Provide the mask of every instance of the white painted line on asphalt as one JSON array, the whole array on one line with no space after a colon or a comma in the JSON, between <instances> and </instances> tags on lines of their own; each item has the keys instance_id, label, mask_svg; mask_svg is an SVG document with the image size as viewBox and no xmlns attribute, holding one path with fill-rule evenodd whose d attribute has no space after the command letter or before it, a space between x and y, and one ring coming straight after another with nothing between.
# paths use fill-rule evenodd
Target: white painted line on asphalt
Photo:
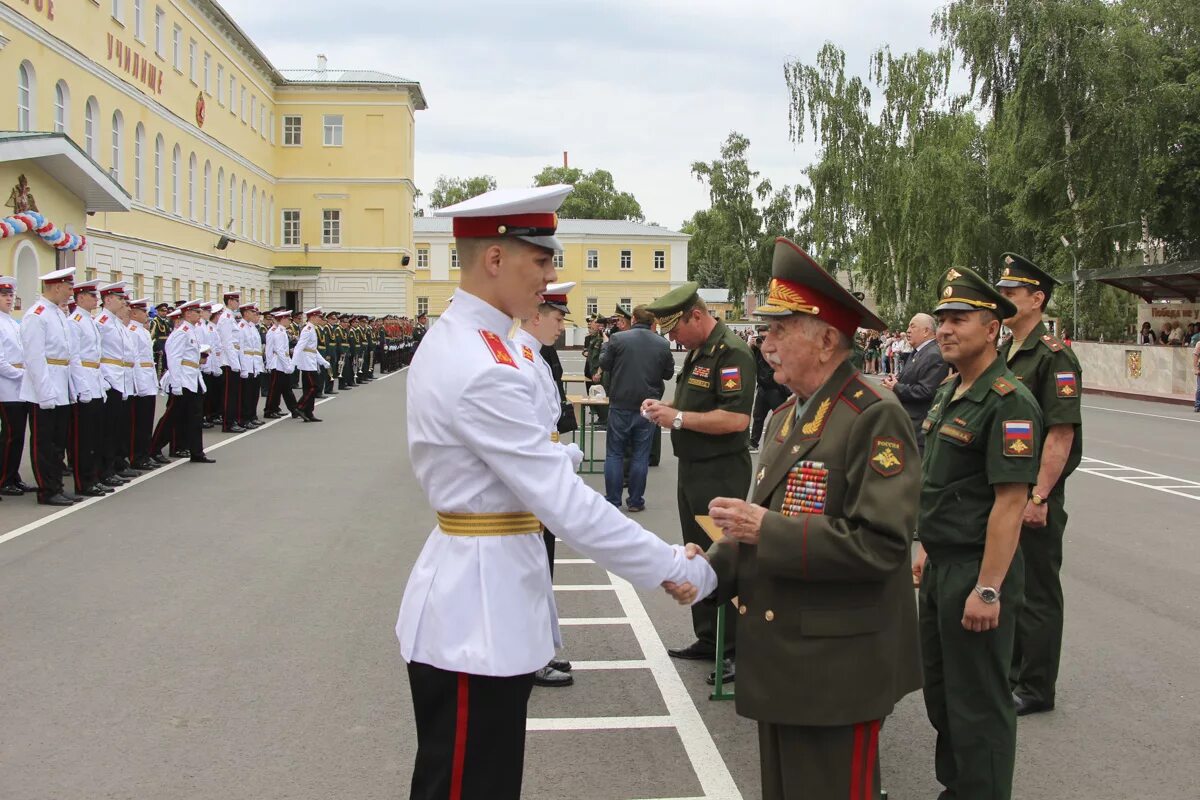
<instances>
[{"instance_id":1,"label":"white painted line on asphalt","mask_svg":"<svg viewBox=\"0 0 1200 800\"><path fill-rule=\"evenodd\" d=\"M620 670L649 669L649 663L642 659L633 659L629 660L599 661L572 661L572 671L603 670Z\"/></svg>"},{"instance_id":2,"label":"white painted line on asphalt","mask_svg":"<svg viewBox=\"0 0 1200 800\"><path fill-rule=\"evenodd\" d=\"M554 563L557 564L575 565L590 564L595 564L594 560L583 558L562 558L560 559L555 559ZM556 541L561 541L557 538L556 536Z\"/></svg>"},{"instance_id":3,"label":"white painted line on asphalt","mask_svg":"<svg viewBox=\"0 0 1200 800\"><path fill-rule=\"evenodd\" d=\"M634 587L626 581L610 573L617 596L627 616L661 692L670 718L675 722L682 743L706 797L712 800L742 800L742 796L691 697L669 656Z\"/></svg>"},{"instance_id":4,"label":"white painted line on asphalt","mask_svg":"<svg viewBox=\"0 0 1200 800\"><path fill-rule=\"evenodd\" d=\"M1200 490L1200 482L1179 478L1090 458L1083 458L1078 471L1126 484L1157 491L1189 499L1200 500L1200 495L1180 491L1184 486L1194 492ZM1166 486L1147 481L1164 480L1173 481L1175 485ZM1113 475L1113 471L1134 473L1130 475L1125 474Z\"/></svg>"},{"instance_id":5,"label":"white painted line on asphalt","mask_svg":"<svg viewBox=\"0 0 1200 800\"><path fill-rule=\"evenodd\" d=\"M607 584L555 584L552 588L556 591L574 592L595 591L612 591L614 587Z\"/></svg>"},{"instance_id":6,"label":"white painted line on asphalt","mask_svg":"<svg viewBox=\"0 0 1200 800\"><path fill-rule=\"evenodd\" d=\"M665 728L676 728L674 718L670 716L632 716L630 717L587 717L565 718L531 718L527 720L527 731L566 731Z\"/></svg>"},{"instance_id":7,"label":"white painted line on asphalt","mask_svg":"<svg viewBox=\"0 0 1200 800\"><path fill-rule=\"evenodd\" d=\"M628 617L586 617L584 618L563 618L558 620L559 626L579 626L602 625L626 625L631 623Z\"/></svg>"},{"instance_id":8,"label":"white painted line on asphalt","mask_svg":"<svg viewBox=\"0 0 1200 800\"><path fill-rule=\"evenodd\" d=\"M1105 411L1109 412L1157 418L1193 424L1200 423L1200 419L1192 419L1174 416L1133 411L1083 404L1082 407L1088 409Z\"/></svg>"}]
</instances>

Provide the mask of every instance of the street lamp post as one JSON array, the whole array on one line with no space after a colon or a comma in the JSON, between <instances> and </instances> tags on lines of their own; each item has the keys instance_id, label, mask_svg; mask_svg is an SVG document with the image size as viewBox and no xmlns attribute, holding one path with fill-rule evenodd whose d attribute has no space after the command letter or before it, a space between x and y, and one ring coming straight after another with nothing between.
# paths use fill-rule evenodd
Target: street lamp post
<instances>
[{"instance_id":1,"label":"street lamp post","mask_svg":"<svg viewBox=\"0 0 1200 800\"><path fill-rule=\"evenodd\" d=\"M1078 265L1077 254L1070 241L1064 236L1060 236L1060 241L1069 251L1072 256L1073 262L1072 276L1073 284L1073 317L1074 329L1071 333L1073 339L1083 339L1080 327L1080 320L1078 314L1078 296L1079 292Z\"/></svg>"}]
</instances>

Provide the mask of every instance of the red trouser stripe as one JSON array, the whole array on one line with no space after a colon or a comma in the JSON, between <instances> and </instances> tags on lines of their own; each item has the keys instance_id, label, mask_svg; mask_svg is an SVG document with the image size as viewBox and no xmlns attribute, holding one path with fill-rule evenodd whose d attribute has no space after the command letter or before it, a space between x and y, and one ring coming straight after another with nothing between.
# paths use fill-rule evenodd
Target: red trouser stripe
<instances>
[{"instance_id":1,"label":"red trouser stripe","mask_svg":"<svg viewBox=\"0 0 1200 800\"><path fill-rule=\"evenodd\" d=\"M457 717L450 789L449 800L461 800L467 740L469 701L469 675L459 672L458 677L457 704Z\"/></svg>"},{"instance_id":2,"label":"red trouser stripe","mask_svg":"<svg viewBox=\"0 0 1200 800\"><path fill-rule=\"evenodd\" d=\"M31 462L39 488L46 492L46 488L38 466L38 459L40 452L38 448L38 428L37 419L39 408L35 403L30 410L30 416L32 420L31 430L32 436L32 455Z\"/></svg>"},{"instance_id":3,"label":"red trouser stripe","mask_svg":"<svg viewBox=\"0 0 1200 800\"><path fill-rule=\"evenodd\" d=\"M866 724L855 724L854 729L854 742L851 763L849 800L861 800L863 796L863 771L862 763L865 747Z\"/></svg>"},{"instance_id":4,"label":"red trouser stripe","mask_svg":"<svg viewBox=\"0 0 1200 800\"><path fill-rule=\"evenodd\" d=\"M0 421L5 435L3 441L0 445L3 447L2 460L0 463L0 482L6 481L9 476L9 452L15 435L9 422L3 403L0 403Z\"/></svg>"},{"instance_id":5,"label":"red trouser stripe","mask_svg":"<svg viewBox=\"0 0 1200 800\"><path fill-rule=\"evenodd\" d=\"M135 461L135 432L137 424L137 413L136 415L137 401L136 396L130 398L129 404L130 412L129 431L130 429L129 440L129 457L130 465Z\"/></svg>"},{"instance_id":6,"label":"red trouser stripe","mask_svg":"<svg viewBox=\"0 0 1200 800\"><path fill-rule=\"evenodd\" d=\"M863 800L873 800L873 786L875 762L877 757L878 738L881 724L879 720L869 723L869 734L865 768Z\"/></svg>"},{"instance_id":7,"label":"red trouser stripe","mask_svg":"<svg viewBox=\"0 0 1200 800\"><path fill-rule=\"evenodd\" d=\"M71 406L74 423L72 433L72 448L73 452L72 465L77 490L81 490L85 488L83 484L81 469L79 449L80 429L80 403L76 403Z\"/></svg>"}]
</instances>

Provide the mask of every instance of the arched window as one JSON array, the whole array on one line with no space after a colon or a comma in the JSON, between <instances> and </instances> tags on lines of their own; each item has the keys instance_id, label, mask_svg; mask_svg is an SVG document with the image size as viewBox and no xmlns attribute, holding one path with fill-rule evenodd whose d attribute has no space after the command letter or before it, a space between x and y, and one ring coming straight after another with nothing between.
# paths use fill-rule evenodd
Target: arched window
<instances>
[{"instance_id":1,"label":"arched window","mask_svg":"<svg viewBox=\"0 0 1200 800\"><path fill-rule=\"evenodd\" d=\"M99 104L95 96L90 96L85 105L84 130L84 149L88 156L95 159L97 154L96 143L98 121L100 116Z\"/></svg>"},{"instance_id":2,"label":"arched window","mask_svg":"<svg viewBox=\"0 0 1200 800\"><path fill-rule=\"evenodd\" d=\"M258 198L257 187L253 187L251 192L250 207L250 234L252 240L258 241L258 226L257 203Z\"/></svg>"},{"instance_id":3,"label":"arched window","mask_svg":"<svg viewBox=\"0 0 1200 800\"><path fill-rule=\"evenodd\" d=\"M187 183L187 192L188 200L187 205L188 217L194 221L196 219L195 196L195 191L197 160L195 153L191 153L189 157Z\"/></svg>"},{"instance_id":4,"label":"arched window","mask_svg":"<svg viewBox=\"0 0 1200 800\"><path fill-rule=\"evenodd\" d=\"M231 173L229 182L228 193L228 213L230 224L229 228L231 233L237 230L238 215L237 211L236 192L236 178L235 174Z\"/></svg>"},{"instance_id":5,"label":"arched window","mask_svg":"<svg viewBox=\"0 0 1200 800\"><path fill-rule=\"evenodd\" d=\"M35 129L36 123L35 115L36 89L36 75L32 64L28 61L23 61L18 68L17 117L17 126L20 131L31 131Z\"/></svg>"},{"instance_id":6,"label":"arched window","mask_svg":"<svg viewBox=\"0 0 1200 800\"><path fill-rule=\"evenodd\" d=\"M224 174L223 167L219 167L218 171L216 183L214 187L216 202L216 227L222 230L226 229L227 219L225 214L224 195L223 191L224 183Z\"/></svg>"},{"instance_id":7,"label":"arched window","mask_svg":"<svg viewBox=\"0 0 1200 800\"><path fill-rule=\"evenodd\" d=\"M171 210L173 214L180 215L179 185L180 181L181 157L181 151L180 147L177 143L173 148L171 170Z\"/></svg>"},{"instance_id":8,"label":"arched window","mask_svg":"<svg viewBox=\"0 0 1200 800\"><path fill-rule=\"evenodd\" d=\"M124 184L123 155L123 141L124 131L123 116L120 110L115 110L112 117L111 135L111 171L118 184Z\"/></svg>"},{"instance_id":9,"label":"arched window","mask_svg":"<svg viewBox=\"0 0 1200 800\"><path fill-rule=\"evenodd\" d=\"M245 240L249 235L250 225L247 216L247 207L248 189L246 181L243 180L241 186L239 212L241 236Z\"/></svg>"},{"instance_id":10,"label":"arched window","mask_svg":"<svg viewBox=\"0 0 1200 800\"><path fill-rule=\"evenodd\" d=\"M145 130L143 124L139 122L135 129L134 154L134 198L139 201L143 201L144 185Z\"/></svg>"},{"instance_id":11,"label":"arched window","mask_svg":"<svg viewBox=\"0 0 1200 800\"><path fill-rule=\"evenodd\" d=\"M54 132L68 132L70 113L70 95L69 88L65 81L60 80L56 83L55 92L55 115Z\"/></svg>"},{"instance_id":12,"label":"arched window","mask_svg":"<svg viewBox=\"0 0 1200 800\"><path fill-rule=\"evenodd\" d=\"M211 227L212 221L210 213L211 207L210 194L211 196L211 162L206 159L203 172L202 203L202 218L205 225Z\"/></svg>"},{"instance_id":13,"label":"arched window","mask_svg":"<svg viewBox=\"0 0 1200 800\"><path fill-rule=\"evenodd\" d=\"M270 245L270 240L268 234L268 209L267 196L265 190L261 194L259 226L260 241Z\"/></svg>"},{"instance_id":14,"label":"arched window","mask_svg":"<svg viewBox=\"0 0 1200 800\"><path fill-rule=\"evenodd\" d=\"M274 222L275 216L274 201L273 196L270 199L270 205L267 219L268 221L268 244L275 247L274 228Z\"/></svg>"},{"instance_id":15,"label":"arched window","mask_svg":"<svg viewBox=\"0 0 1200 800\"><path fill-rule=\"evenodd\" d=\"M153 179L154 187L154 203L157 208L163 209L162 184L163 162L165 159L165 143L161 134L156 136L154 158L154 175Z\"/></svg>"}]
</instances>

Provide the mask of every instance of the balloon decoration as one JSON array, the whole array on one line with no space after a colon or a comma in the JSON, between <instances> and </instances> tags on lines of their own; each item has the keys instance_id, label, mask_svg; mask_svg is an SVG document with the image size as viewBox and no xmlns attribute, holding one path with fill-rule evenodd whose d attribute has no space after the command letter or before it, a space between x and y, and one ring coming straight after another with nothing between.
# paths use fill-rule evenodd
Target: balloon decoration
<instances>
[{"instance_id":1,"label":"balloon decoration","mask_svg":"<svg viewBox=\"0 0 1200 800\"><path fill-rule=\"evenodd\" d=\"M46 219L39 211L22 211L11 216L0 218L0 239L31 231L35 233L50 246L56 249L66 251L82 251L86 245L86 237L65 232Z\"/></svg>"}]
</instances>

